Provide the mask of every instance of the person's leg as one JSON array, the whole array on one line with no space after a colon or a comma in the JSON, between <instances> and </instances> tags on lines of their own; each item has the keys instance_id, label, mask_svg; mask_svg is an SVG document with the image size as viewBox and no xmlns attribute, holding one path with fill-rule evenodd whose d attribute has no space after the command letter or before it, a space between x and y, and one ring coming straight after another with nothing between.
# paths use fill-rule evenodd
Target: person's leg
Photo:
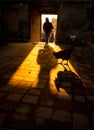
<instances>
[{"instance_id":1,"label":"person's leg","mask_svg":"<svg viewBox=\"0 0 94 130\"><path fill-rule=\"evenodd\" d=\"M48 33L45 33L45 42L47 45L48 41Z\"/></svg>"},{"instance_id":2,"label":"person's leg","mask_svg":"<svg viewBox=\"0 0 94 130\"><path fill-rule=\"evenodd\" d=\"M45 34L46 38L45 37L45 41L47 44L49 39L50 33L50 32L46 32Z\"/></svg>"},{"instance_id":3,"label":"person's leg","mask_svg":"<svg viewBox=\"0 0 94 130\"><path fill-rule=\"evenodd\" d=\"M47 44L49 39L50 33L50 32L47 32L46 35L46 42Z\"/></svg>"}]
</instances>

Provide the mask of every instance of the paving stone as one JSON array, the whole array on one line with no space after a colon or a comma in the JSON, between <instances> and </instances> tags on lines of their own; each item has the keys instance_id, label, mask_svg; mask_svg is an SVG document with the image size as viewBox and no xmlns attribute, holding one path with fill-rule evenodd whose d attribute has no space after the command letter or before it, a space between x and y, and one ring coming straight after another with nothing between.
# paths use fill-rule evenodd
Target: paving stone
<instances>
[{"instance_id":1,"label":"paving stone","mask_svg":"<svg viewBox=\"0 0 94 130\"><path fill-rule=\"evenodd\" d=\"M27 119L27 117L25 115L21 114L8 114L5 119L3 123L2 127L13 129L23 129L25 125L25 123Z\"/></svg>"},{"instance_id":2,"label":"paving stone","mask_svg":"<svg viewBox=\"0 0 94 130\"><path fill-rule=\"evenodd\" d=\"M93 96L94 92L94 88L86 88L86 94L89 95Z\"/></svg>"},{"instance_id":3,"label":"paving stone","mask_svg":"<svg viewBox=\"0 0 94 130\"><path fill-rule=\"evenodd\" d=\"M66 87L67 88L59 88L59 92L63 93L67 93L71 95L72 92L71 89Z\"/></svg>"},{"instance_id":4,"label":"paving stone","mask_svg":"<svg viewBox=\"0 0 94 130\"><path fill-rule=\"evenodd\" d=\"M23 76L23 77L27 75L28 71L24 69L25 70L19 69L15 72L15 77L16 75L19 76Z\"/></svg>"},{"instance_id":5,"label":"paving stone","mask_svg":"<svg viewBox=\"0 0 94 130\"><path fill-rule=\"evenodd\" d=\"M54 112L53 119L56 120L64 122L71 122L71 116L69 112L68 111L58 110Z\"/></svg>"},{"instance_id":6,"label":"paving stone","mask_svg":"<svg viewBox=\"0 0 94 130\"><path fill-rule=\"evenodd\" d=\"M90 101L94 101L94 96L92 95L87 95L87 100Z\"/></svg>"},{"instance_id":7,"label":"paving stone","mask_svg":"<svg viewBox=\"0 0 94 130\"><path fill-rule=\"evenodd\" d=\"M69 64L69 68L66 64L64 69L63 65L57 64L57 60L52 56L53 48L50 48L49 45L44 47L44 43L38 44L28 43L26 44L19 44L19 48L17 44L10 44L6 51L3 47L3 54L6 55L7 51L12 49L12 51L17 53L13 54L9 51L7 52L11 54L6 57L3 55L0 55L0 85L0 112L1 110L0 117L0 130L16 130L20 129L22 130L26 129L31 130L39 129L43 130L47 129L47 130L51 129L66 130L93 130L94 128L94 90L94 75L90 64L87 59L83 54L83 47L74 47L74 51ZM62 79L60 82L59 92L57 89L54 81L59 71L62 71ZM82 78L78 80L78 76L76 76L75 72L73 73L68 69L72 66ZM54 50L61 49L56 45L54 45ZM45 55L38 55L38 53L42 49L41 53ZM89 122L92 127L92 129L89 128ZM88 112L89 114L91 118L88 118ZM27 55L26 59L23 58ZM1 59L1 56L5 57ZM2 50L1 49L0 54L1 54ZM22 63L22 58L24 60ZM73 117L71 116L73 112ZM30 126L29 129L28 122ZM61 48L64 49L63 46ZM87 98L87 100L84 99ZM51 44L53 47L52 43Z\"/></svg>"},{"instance_id":8,"label":"paving stone","mask_svg":"<svg viewBox=\"0 0 94 130\"><path fill-rule=\"evenodd\" d=\"M19 87L21 87L27 89L32 85L32 80L30 81L24 81L24 80L20 82L18 86Z\"/></svg>"},{"instance_id":9,"label":"paving stone","mask_svg":"<svg viewBox=\"0 0 94 130\"><path fill-rule=\"evenodd\" d=\"M32 70L31 72L30 70L27 76L29 77L33 77L36 78L38 76L38 72L40 71L37 70Z\"/></svg>"},{"instance_id":10,"label":"paving stone","mask_svg":"<svg viewBox=\"0 0 94 130\"><path fill-rule=\"evenodd\" d=\"M45 84L41 83L38 83L37 88L44 89L45 88ZM47 79L46 78L46 80L47 80Z\"/></svg>"},{"instance_id":11,"label":"paving stone","mask_svg":"<svg viewBox=\"0 0 94 130\"><path fill-rule=\"evenodd\" d=\"M38 124L43 123L44 119L39 117L36 117L35 120L35 124Z\"/></svg>"},{"instance_id":12,"label":"paving stone","mask_svg":"<svg viewBox=\"0 0 94 130\"><path fill-rule=\"evenodd\" d=\"M41 105L48 106L53 106L54 102L55 101L51 100L47 99L49 100L44 100L40 102Z\"/></svg>"},{"instance_id":13,"label":"paving stone","mask_svg":"<svg viewBox=\"0 0 94 130\"><path fill-rule=\"evenodd\" d=\"M16 75L13 75L11 78L12 81L16 80L15 81L15 82L19 80L22 81L26 78L25 77ZM13 82L11 82L11 85L13 85Z\"/></svg>"},{"instance_id":14,"label":"paving stone","mask_svg":"<svg viewBox=\"0 0 94 130\"><path fill-rule=\"evenodd\" d=\"M74 112L83 113L87 113L87 107L86 103L81 102L77 102L76 101L72 102L72 108Z\"/></svg>"},{"instance_id":15,"label":"paving stone","mask_svg":"<svg viewBox=\"0 0 94 130\"><path fill-rule=\"evenodd\" d=\"M54 105L54 110L62 110L72 112L73 108L72 109L73 105L72 107L72 102L68 100L57 99L59 100L55 100Z\"/></svg>"},{"instance_id":16,"label":"paving stone","mask_svg":"<svg viewBox=\"0 0 94 130\"><path fill-rule=\"evenodd\" d=\"M3 121L6 116L6 113L0 113L0 125L2 125Z\"/></svg>"},{"instance_id":17,"label":"paving stone","mask_svg":"<svg viewBox=\"0 0 94 130\"><path fill-rule=\"evenodd\" d=\"M57 96L58 99L61 99L72 100L72 95L67 93L68 92L61 93L60 91Z\"/></svg>"},{"instance_id":18,"label":"paving stone","mask_svg":"<svg viewBox=\"0 0 94 130\"><path fill-rule=\"evenodd\" d=\"M21 99L23 95L22 94L12 93L5 99L15 101L20 101L20 99Z\"/></svg>"},{"instance_id":19,"label":"paving stone","mask_svg":"<svg viewBox=\"0 0 94 130\"><path fill-rule=\"evenodd\" d=\"M50 118L51 118L53 112L52 108L44 107L38 107L36 111L35 112L35 116L36 116L49 119Z\"/></svg>"},{"instance_id":20,"label":"paving stone","mask_svg":"<svg viewBox=\"0 0 94 130\"><path fill-rule=\"evenodd\" d=\"M88 108L90 113L94 113L94 101L88 101Z\"/></svg>"},{"instance_id":21,"label":"paving stone","mask_svg":"<svg viewBox=\"0 0 94 130\"><path fill-rule=\"evenodd\" d=\"M74 100L76 101L85 103L86 101L84 96L74 95Z\"/></svg>"},{"instance_id":22,"label":"paving stone","mask_svg":"<svg viewBox=\"0 0 94 130\"><path fill-rule=\"evenodd\" d=\"M13 100L14 101L6 100L8 101L4 100L2 100L4 101L0 103L0 109L1 111L6 113L11 112L13 112L15 109L17 105L17 102Z\"/></svg>"},{"instance_id":23,"label":"paving stone","mask_svg":"<svg viewBox=\"0 0 94 130\"><path fill-rule=\"evenodd\" d=\"M41 90L39 89L30 89L28 93L28 94L39 95L41 94Z\"/></svg>"},{"instance_id":24,"label":"paving stone","mask_svg":"<svg viewBox=\"0 0 94 130\"><path fill-rule=\"evenodd\" d=\"M38 100L38 96L30 95L26 95L26 97L25 95L22 101L22 102L27 103L32 103L37 104Z\"/></svg>"},{"instance_id":25,"label":"paving stone","mask_svg":"<svg viewBox=\"0 0 94 130\"><path fill-rule=\"evenodd\" d=\"M25 77L26 78L21 80L21 81L25 80L23 81L28 82L34 83L32 82L37 78L35 77L27 77L29 76ZM23 86L25 86L24 84Z\"/></svg>"},{"instance_id":26,"label":"paving stone","mask_svg":"<svg viewBox=\"0 0 94 130\"><path fill-rule=\"evenodd\" d=\"M45 84L41 83L36 83L38 84L34 83L32 86L32 88L36 88L43 89L45 86Z\"/></svg>"},{"instance_id":27,"label":"paving stone","mask_svg":"<svg viewBox=\"0 0 94 130\"><path fill-rule=\"evenodd\" d=\"M7 84L15 87L16 86L22 81L19 79L16 80L16 79L11 78L8 82Z\"/></svg>"},{"instance_id":28,"label":"paving stone","mask_svg":"<svg viewBox=\"0 0 94 130\"><path fill-rule=\"evenodd\" d=\"M13 89L14 94L15 93L19 93L24 94L28 91L26 90L28 89L22 88L17 87Z\"/></svg>"},{"instance_id":29,"label":"paving stone","mask_svg":"<svg viewBox=\"0 0 94 130\"><path fill-rule=\"evenodd\" d=\"M8 84L5 85L1 88L8 89L10 88L11 90L13 88L14 89L17 85L12 84L14 85Z\"/></svg>"},{"instance_id":30,"label":"paving stone","mask_svg":"<svg viewBox=\"0 0 94 130\"><path fill-rule=\"evenodd\" d=\"M90 88L94 88L93 82L87 79L88 80L84 81L85 85Z\"/></svg>"},{"instance_id":31,"label":"paving stone","mask_svg":"<svg viewBox=\"0 0 94 130\"><path fill-rule=\"evenodd\" d=\"M0 91L3 91L10 92L15 88L13 87L2 87L1 89L0 87Z\"/></svg>"},{"instance_id":32,"label":"paving stone","mask_svg":"<svg viewBox=\"0 0 94 130\"><path fill-rule=\"evenodd\" d=\"M27 117L23 114L14 114L13 116L14 120L19 121L26 121L27 119Z\"/></svg>"},{"instance_id":33,"label":"paving stone","mask_svg":"<svg viewBox=\"0 0 94 130\"><path fill-rule=\"evenodd\" d=\"M19 105L21 106L17 107L16 112L24 114L24 115L30 112L30 110L31 106L26 104L21 104Z\"/></svg>"},{"instance_id":34,"label":"paving stone","mask_svg":"<svg viewBox=\"0 0 94 130\"><path fill-rule=\"evenodd\" d=\"M5 97L9 94L5 92L4 92L0 92L0 99L6 98Z\"/></svg>"},{"instance_id":35,"label":"paving stone","mask_svg":"<svg viewBox=\"0 0 94 130\"><path fill-rule=\"evenodd\" d=\"M73 113L73 130L90 130L89 124L89 120L88 116L83 114L77 113Z\"/></svg>"}]
</instances>

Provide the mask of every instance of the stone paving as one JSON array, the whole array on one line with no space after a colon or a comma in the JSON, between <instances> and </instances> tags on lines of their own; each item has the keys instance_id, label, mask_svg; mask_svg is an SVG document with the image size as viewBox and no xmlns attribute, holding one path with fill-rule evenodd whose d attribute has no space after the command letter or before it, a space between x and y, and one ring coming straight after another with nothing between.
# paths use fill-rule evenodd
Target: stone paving
<instances>
[{"instance_id":1,"label":"stone paving","mask_svg":"<svg viewBox=\"0 0 94 130\"><path fill-rule=\"evenodd\" d=\"M52 54L53 50L57 51L65 48L69 45L65 45L61 47L53 43L49 43L49 45L45 46L44 43L16 43L14 44L10 44L6 47L0 47L0 130L50 130L54 129L63 130L94 130L94 70L90 69L92 68L90 64L86 58L87 53L86 51L86 47L75 47L71 58L68 65L64 65L58 64L62 61L59 59L58 61Z\"/></svg>"}]
</instances>

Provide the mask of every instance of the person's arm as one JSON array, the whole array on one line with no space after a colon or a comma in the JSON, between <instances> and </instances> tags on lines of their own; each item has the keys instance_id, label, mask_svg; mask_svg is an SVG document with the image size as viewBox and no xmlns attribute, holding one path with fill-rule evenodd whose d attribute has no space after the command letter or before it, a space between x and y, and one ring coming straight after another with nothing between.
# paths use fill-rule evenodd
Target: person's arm
<instances>
[{"instance_id":1,"label":"person's arm","mask_svg":"<svg viewBox=\"0 0 94 130\"><path fill-rule=\"evenodd\" d=\"M45 22L43 25L43 30L45 31L46 30L45 26Z\"/></svg>"}]
</instances>

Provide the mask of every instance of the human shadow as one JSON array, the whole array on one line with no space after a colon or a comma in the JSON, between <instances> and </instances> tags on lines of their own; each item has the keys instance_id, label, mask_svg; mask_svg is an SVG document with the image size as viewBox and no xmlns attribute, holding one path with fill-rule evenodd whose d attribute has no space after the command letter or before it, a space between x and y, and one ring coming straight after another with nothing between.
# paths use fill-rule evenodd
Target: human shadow
<instances>
[{"instance_id":1,"label":"human shadow","mask_svg":"<svg viewBox=\"0 0 94 130\"><path fill-rule=\"evenodd\" d=\"M38 77L38 81L39 79L38 83L39 83L41 79L47 79L45 80L49 81L49 77L50 75L49 74L51 69L55 67L57 64L57 59L53 59L53 55L52 51L53 53L53 48L48 45L45 45L44 48L39 50L37 58L37 62L40 66L40 71Z\"/></svg>"},{"instance_id":2,"label":"human shadow","mask_svg":"<svg viewBox=\"0 0 94 130\"><path fill-rule=\"evenodd\" d=\"M55 82L56 87L59 92L60 92L60 88L66 89L64 90L68 93L71 93L73 97L74 94L78 94L83 95L85 91L84 90L84 86L80 78L73 72L71 70L67 71L66 67L64 71L60 71L57 73L57 77L56 77L54 82Z\"/></svg>"},{"instance_id":3,"label":"human shadow","mask_svg":"<svg viewBox=\"0 0 94 130\"><path fill-rule=\"evenodd\" d=\"M66 71L67 69L71 71L71 69L69 65L69 60L65 61L66 60L63 60L57 64L60 64Z\"/></svg>"}]
</instances>

